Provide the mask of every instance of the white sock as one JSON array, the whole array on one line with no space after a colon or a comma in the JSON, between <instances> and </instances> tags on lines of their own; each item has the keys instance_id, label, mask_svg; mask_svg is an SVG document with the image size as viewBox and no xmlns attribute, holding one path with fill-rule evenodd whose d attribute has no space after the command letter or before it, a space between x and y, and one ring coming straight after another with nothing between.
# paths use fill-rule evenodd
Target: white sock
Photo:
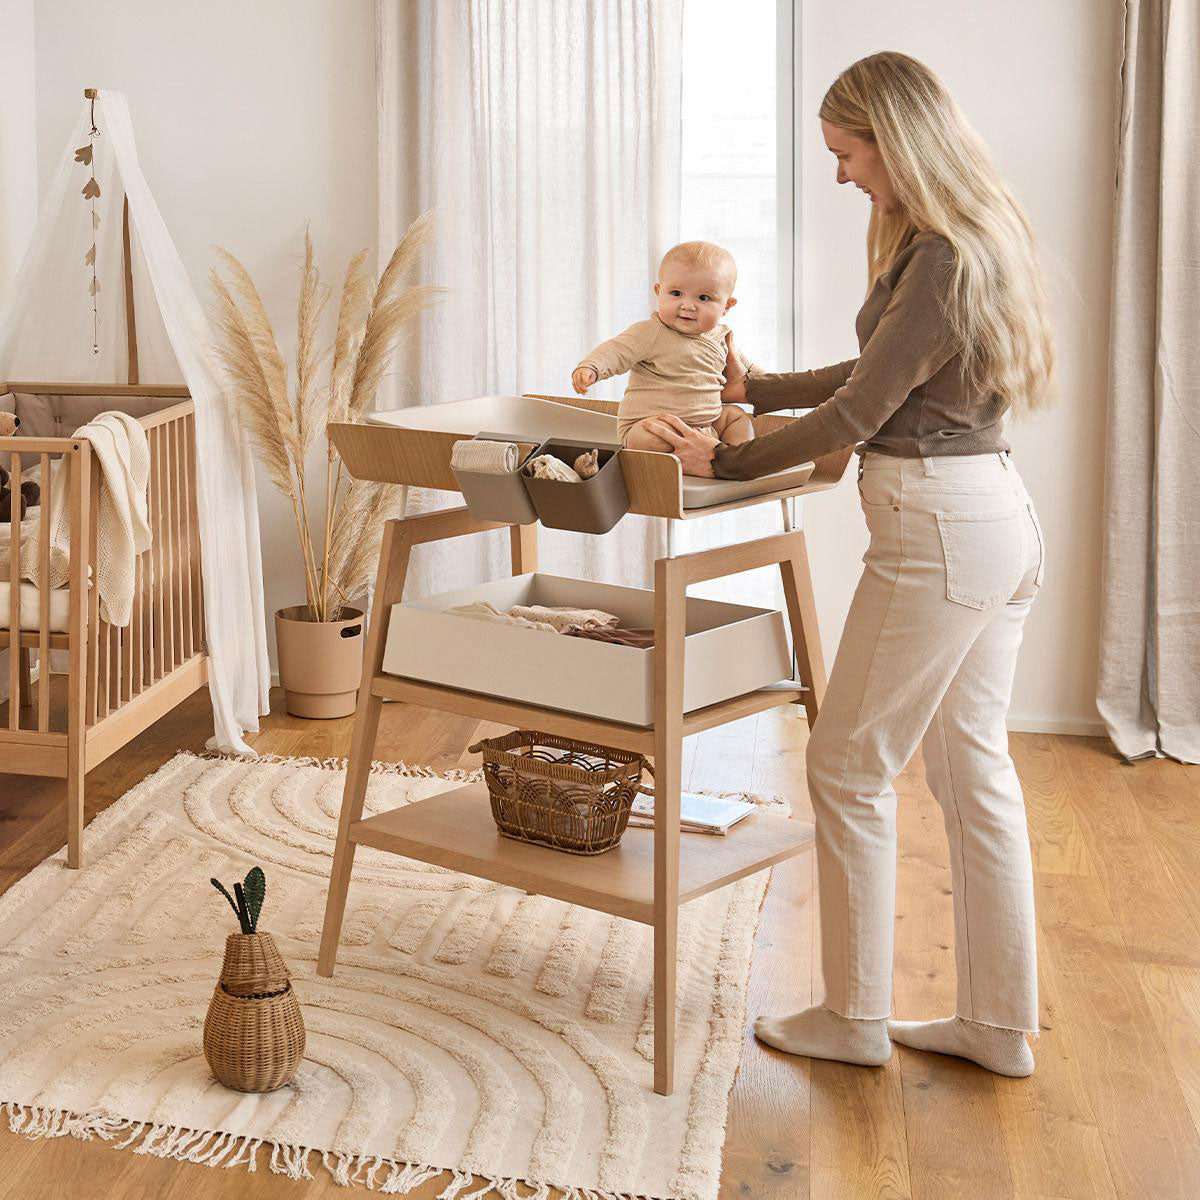
<instances>
[{"instance_id":1,"label":"white sock","mask_svg":"<svg viewBox=\"0 0 1200 1200\"><path fill-rule=\"evenodd\" d=\"M767 1044L789 1053L868 1066L882 1065L892 1056L886 1019L866 1020L847 1018L822 1006L815 1006L793 1014L778 1016L759 1016L754 1023L755 1036Z\"/></svg>"},{"instance_id":2,"label":"white sock","mask_svg":"<svg viewBox=\"0 0 1200 1200\"><path fill-rule=\"evenodd\" d=\"M888 1031L893 1041L917 1049L961 1057L972 1061L992 1072L1010 1077L1025 1077L1033 1073L1034 1065L1033 1054L1022 1031L977 1023L957 1016L947 1019L914 1022L888 1021Z\"/></svg>"}]
</instances>

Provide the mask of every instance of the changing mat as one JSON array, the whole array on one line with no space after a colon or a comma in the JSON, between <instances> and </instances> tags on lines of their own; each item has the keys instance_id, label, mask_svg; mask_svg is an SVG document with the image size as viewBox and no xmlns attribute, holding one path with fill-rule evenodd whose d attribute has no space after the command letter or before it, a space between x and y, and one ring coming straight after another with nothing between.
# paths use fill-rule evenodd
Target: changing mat
<instances>
[{"instance_id":1,"label":"changing mat","mask_svg":"<svg viewBox=\"0 0 1200 1200\"><path fill-rule=\"evenodd\" d=\"M495 395L425 406L379 412L369 415L369 422L445 432L470 437L484 431L503 433L514 441L539 442L555 438L611 444L619 442L617 417L535 397ZM809 479L816 464L807 463L749 481L706 479L683 475L682 502L684 509L697 509L799 486Z\"/></svg>"}]
</instances>

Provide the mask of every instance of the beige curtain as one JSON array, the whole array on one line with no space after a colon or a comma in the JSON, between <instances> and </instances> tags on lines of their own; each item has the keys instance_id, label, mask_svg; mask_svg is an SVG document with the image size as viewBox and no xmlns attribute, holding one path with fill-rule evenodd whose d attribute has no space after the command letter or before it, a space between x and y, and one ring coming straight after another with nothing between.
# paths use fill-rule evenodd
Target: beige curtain
<instances>
[{"instance_id":1,"label":"beige curtain","mask_svg":"<svg viewBox=\"0 0 1200 1200\"><path fill-rule=\"evenodd\" d=\"M1115 746L1126 759L1161 754L1191 763L1200 762L1200 119L1200 2L1196 0L1126 0L1114 231L1114 267L1098 707Z\"/></svg>"}]
</instances>

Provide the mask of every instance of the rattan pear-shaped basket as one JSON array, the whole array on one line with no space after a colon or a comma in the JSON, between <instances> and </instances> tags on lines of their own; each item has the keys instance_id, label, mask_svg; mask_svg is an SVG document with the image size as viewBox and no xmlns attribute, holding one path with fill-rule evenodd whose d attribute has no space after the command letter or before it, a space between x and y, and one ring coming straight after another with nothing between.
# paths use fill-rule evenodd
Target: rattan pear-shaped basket
<instances>
[{"instance_id":1,"label":"rattan pear-shaped basket","mask_svg":"<svg viewBox=\"0 0 1200 1200\"><path fill-rule=\"evenodd\" d=\"M287 1084L304 1056L305 1040L303 1017L284 962L269 933L232 933L227 937L223 967L208 1010L203 1033L203 1051L216 1079L229 1088L245 1092L268 1092Z\"/></svg>"}]
</instances>

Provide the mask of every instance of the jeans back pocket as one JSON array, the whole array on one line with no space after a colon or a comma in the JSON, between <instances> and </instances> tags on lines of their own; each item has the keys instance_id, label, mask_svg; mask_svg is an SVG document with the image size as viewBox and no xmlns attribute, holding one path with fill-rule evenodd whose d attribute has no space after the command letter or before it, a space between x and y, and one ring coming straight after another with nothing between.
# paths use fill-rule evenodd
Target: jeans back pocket
<instances>
[{"instance_id":1,"label":"jeans back pocket","mask_svg":"<svg viewBox=\"0 0 1200 1200\"><path fill-rule=\"evenodd\" d=\"M936 516L946 568L946 599L974 609L987 609L1006 602L1012 598L1024 574L1027 544L1024 523L1029 514L1024 506L1013 506L1000 510L973 512L937 512Z\"/></svg>"}]
</instances>

